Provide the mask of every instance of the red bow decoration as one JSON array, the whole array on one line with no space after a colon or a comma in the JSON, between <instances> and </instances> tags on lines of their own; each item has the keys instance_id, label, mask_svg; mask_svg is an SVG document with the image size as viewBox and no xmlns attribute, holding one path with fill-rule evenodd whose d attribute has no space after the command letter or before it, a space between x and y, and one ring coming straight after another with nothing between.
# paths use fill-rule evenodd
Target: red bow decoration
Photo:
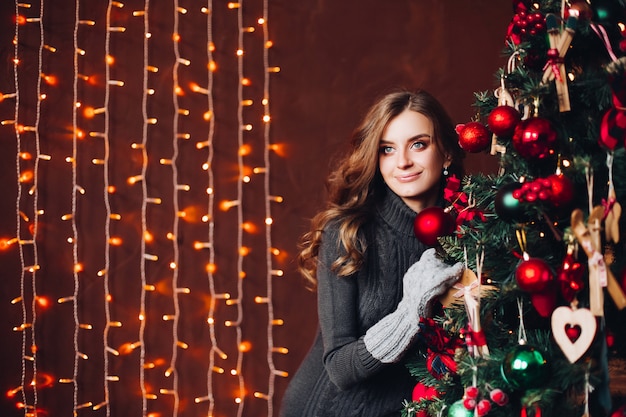
<instances>
[{"instance_id":1,"label":"red bow decoration","mask_svg":"<svg viewBox=\"0 0 626 417\"><path fill-rule=\"evenodd\" d=\"M468 197L461 189L461 182L454 174L447 179L443 194L445 200L448 201L458 214L456 217L456 224L458 226L466 222L470 222L478 218L479 220L484 222L486 219L482 211L476 208L469 206Z\"/></svg>"},{"instance_id":2,"label":"red bow decoration","mask_svg":"<svg viewBox=\"0 0 626 417\"><path fill-rule=\"evenodd\" d=\"M462 347L462 342L459 338L450 336L448 332L441 327L433 318L420 318L420 327L419 338L426 346L427 350L426 354L427 358L426 363L427 369L432 376L439 379L450 373L456 373L457 369L457 365L454 359L456 349Z\"/></svg>"},{"instance_id":3,"label":"red bow decoration","mask_svg":"<svg viewBox=\"0 0 626 417\"><path fill-rule=\"evenodd\" d=\"M559 52L558 49L552 48L547 51L548 60L545 65L543 69L551 68L552 71L557 81L561 82L562 80L559 67L559 64L563 64L564 60L563 58L559 56Z\"/></svg>"}]
</instances>

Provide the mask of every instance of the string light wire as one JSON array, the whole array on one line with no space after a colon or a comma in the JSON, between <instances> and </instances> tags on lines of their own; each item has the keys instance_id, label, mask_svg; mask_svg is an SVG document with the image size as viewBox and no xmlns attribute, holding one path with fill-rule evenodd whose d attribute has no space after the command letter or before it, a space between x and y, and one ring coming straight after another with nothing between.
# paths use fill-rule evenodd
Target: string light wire
<instances>
[{"instance_id":1,"label":"string light wire","mask_svg":"<svg viewBox=\"0 0 626 417\"><path fill-rule=\"evenodd\" d=\"M34 384L32 384L33 392L33 406L36 411L38 405L38 389L37 384L38 374L37 351L36 342L37 328L36 324L37 320L37 300L39 296L37 286L37 272L40 268L39 261L39 250L37 242L39 230L39 218L40 214L39 207L39 172L41 157L41 143L40 130L42 91L41 87L43 70L43 51L45 42L43 21L44 13L44 2L40 2L39 16L38 18L40 34L37 57L38 63L38 75L36 85L36 91L37 99L34 129L36 156L34 160L33 181L33 230L32 235L33 245L33 263L31 279L32 289L32 299L31 308L32 320L31 327L32 347L31 351L33 368L33 378Z\"/></svg>"},{"instance_id":2,"label":"string light wire","mask_svg":"<svg viewBox=\"0 0 626 417\"><path fill-rule=\"evenodd\" d=\"M214 320L216 301L215 277L213 271L213 266L215 262L215 244L214 231L215 227L214 214L215 203L214 190L215 185L213 168L215 123L215 112L213 92L214 74L211 66L214 62L213 51L214 47L213 34L213 0L207 0L207 17L206 21L207 43L207 60L209 64L207 74L207 100L209 128L207 138L207 158L205 163L208 183L207 193L208 197L207 206L208 236L209 263L206 269L210 298L208 317L209 333L211 344L209 355L209 363L207 373L207 398L209 402L208 411L209 416L214 415L215 403L213 392L213 377L215 365L216 353L219 349L215 329L215 320ZM200 398L195 400L200 403Z\"/></svg>"},{"instance_id":3,"label":"string light wire","mask_svg":"<svg viewBox=\"0 0 626 417\"><path fill-rule=\"evenodd\" d=\"M243 8L244 2L240 1L239 7L237 8L238 42L237 60L238 76L237 100L238 106L237 110L238 124L239 127L237 137L238 148L237 157L239 176L237 183L237 201L241 202L237 206L237 224L238 228L237 235L237 247L242 249L243 243L243 178L245 169L242 152L240 152L244 144L244 135L243 104L243 83L244 75L243 71L244 63L244 51ZM236 335L237 347L241 346L242 338L242 332L241 323L243 319L243 305L242 301L244 296L243 285L243 278L244 274L243 267L243 253L239 250L237 260L237 310ZM245 385L242 371L243 353L238 347L237 352L237 360L236 368L240 394L237 412L238 417L242 415L245 402Z\"/></svg>"},{"instance_id":4,"label":"string light wire","mask_svg":"<svg viewBox=\"0 0 626 417\"><path fill-rule=\"evenodd\" d=\"M105 325L103 330L104 362L103 368L104 380L104 400L106 403L106 416L110 417L111 413L109 380L110 373L109 369L110 365L109 356L112 351L109 341L109 334L111 327L110 287L111 237L111 230L112 208L110 198L110 140L109 136L110 124L110 83L111 77L110 70L110 66L106 60L106 57L110 56L110 41L111 16L113 5L113 1L109 0L107 4L106 13L104 52L105 52L105 75L104 98L103 106L105 110L104 112L103 153L103 196L105 211L104 229L105 237L104 255L103 280L103 289L104 293L103 306L105 314Z\"/></svg>"},{"instance_id":5,"label":"string light wire","mask_svg":"<svg viewBox=\"0 0 626 417\"><path fill-rule=\"evenodd\" d=\"M139 339L140 343L139 376L142 395L142 416L146 417L148 408L148 393L145 378L145 357L146 353L145 340L146 322L145 318L146 308L147 277L146 276L146 240L148 232L147 221L147 214L148 196L147 181L142 181L141 187L142 193L141 218L141 232L140 251L141 255L140 264L140 281L141 279L140 306ZM149 40L150 26L149 22L150 0L144 0L143 23L143 57L142 98L142 116L143 120L142 129L142 163L141 174L142 178L146 178L148 165L148 158L147 151L149 119L148 110L148 96Z\"/></svg>"},{"instance_id":6,"label":"string light wire","mask_svg":"<svg viewBox=\"0 0 626 417\"><path fill-rule=\"evenodd\" d=\"M78 87L78 33L80 10L80 0L75 0L75 16L73 32L73 67L74 71L73 76L72 141L72 150L71 165L72 175L71 216L72 238L73 276L74 286L72 306L74 321L74 332L73 336L74 354L73 376L72 380L73 390L73 406L74 414L77 413L79 390L78 380L79 366L79 357L78 352L80 351L79 342L80 323L78 309L78 299L80 287L79 276L79 272L76 266L79 264L78 251L78 244L79 240L77 222L76 224L77 210L77 195L78 191L77 176L77 148L78 144L77 139L78 123L77 119Z\"/></svg>"},{"instance_id":7,"label":"string light wire","mask_svg":"<svg viewBox=\"0 0 626 417\"><path fill-rule=\"evenodd\" d=\"M174 309L174 314L172 326L172 342L173 340L172 352L168 371L172 377L172 384L171 393L174 399L173 412L174 417L178 416L179 406L178 377L178 372L176 364L179 346L178 331L180 312L180 303L178 291L179 257L180 250L177 237L179 233L179 219L178 172L177 166L179 153L178 136L180 104L178 98L177 91L179 87L179 72L180 64L182 59L180 54L179 45L179 5L178 0L174 0L173 5L173 15L174 21L173 26L174 40L173 45L175 57L172 74L173 78L172 102L174 106L172 144L173 151L171 159L172 178L173 188L172 196L173 212L174 212L172 229L173 235L172 240L173 259L172 278L171 282L172 286L172 298Z\"/></svg>"},{"instance_id":8,"label":"string light wire","mask_svg":"<svg viewBox=\"0 0 626 417\"><path fill-rule=\"evenodd\" d=\"M19 20L15 19L14 49L13 70L15 93L15 103L14 126L17 152L16 157L16 178L17 182L16 209L16 235L18 243L20 263L20 294L22 314L22 335L21 358L21 374L20 385L23 403L26 409L29 407L29 401L26 390L28 385L26 381L27 375L27 357L26 352L29 332L32 333L33 329L26 326L29 319L26 303L26 263L24 249L22 243L22 229L21 225L22 219L21 207L22 193L22 185L20 180L22 176L21 162L22 148L21 134L19 128L20 93L19 82L19 68L20 52L19 47L20 43ZM19 0L15 1L15 12L16 16L20 16L20 11Z\"/></svg>"},{"instance_id":9,"label":"string light wire","mask_svg":"<svg viewBox=\"0 0 626 417\"><path fill-rule=\"evenodd\" d=\"M274 347L273 334L274 313L273 302L273 283L274 277L272 273L273 269L272 255L271 248L273 247L272 240L272 223L266 220L272 219L270 184L270 167L271 163L270 158L270 99L269 101L270 89L269 55L268 8L268 0L263 0L263 20L262 24L263 34L263 66L264 78L263 99L264 117L269 117L265 120L263 138L264 146L264 160L265 168L264 179L265 227L266 248L265 252L266 256L266 281L268 322L267 327L267 362L269 371L268 376L267 408L268 412L268 416L273 416L273 399L275 387L276 370L273 358Z\"/></svg>"}]
</instances>

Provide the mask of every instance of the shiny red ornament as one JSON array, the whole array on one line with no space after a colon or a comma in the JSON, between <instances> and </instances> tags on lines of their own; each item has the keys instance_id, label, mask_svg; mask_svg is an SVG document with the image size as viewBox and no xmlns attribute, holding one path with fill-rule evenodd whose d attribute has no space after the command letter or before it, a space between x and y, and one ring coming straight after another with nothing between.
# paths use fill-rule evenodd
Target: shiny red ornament
<instances>
[{"instance_id":1,"label":"shiny red ornament","mask_svg":"<svg viewBox=\"0 0 626 417\"><path fill-rule=\"evenodd\" d=\"M554 275L549 265L542 258L530 258L521 262L516 269L515 273L515 277L518 285L521 290L531 293L539 293L546 289L550 283L554 280Z\"/></svg>"},{"instance_id":2,"label":"shiny red ornament","mask_svg":"<svg viewBox=\"0 0 626 417\"><path fill-rule=\"evenodd\" d=\"M412 392L412 401L417 402L423 400L428 400L439 397L439 393L435 388L424 385L422 382L418 382L415 386ZM428 412L424 410L416 411L415 417L429 417Z\"/></svg>"},{"instance_id":3,"label":"shiny red ornament","mask_svg":"<svg viewBox=\"0 0 626 417\"><path fill-rule=\"evenodd\" d=\"M565 300L570 303L574 300L579 291L583 290L584 284L583 278L586 269L584 264L577 261L573 254L567 253L560 267L557 272L557 280L560 285L562 295Z\"/></svg>"},{"instance_id":4,"label":"shiny red ornament","mask_svg":"<svg viewBox=\"0 0 626 417\"><path fill-rule=\"evenodd\" d=\"M455 228L455 221L451 215L442 208L434 206L423 209L419 212L414 221L414 234L420 241L429 246L433 246L438 243L437 237L446 236L452 234Z\"/></svg>"},{"instance_id":5,"label":"shiny red ornament","mask_svg":"<svg viewBox=\"0 0 626 417\"><path fill-rule=\"evenodd\" d=\"M550 182L551 195L549 199L552 204L556 207L562 207L567 206L574 200L574 184L569 178L562 174L554 174L547 177Z\"/></svg>"},{"instance_id":6,"label":"shiny red ornament","mask_svg":"<svg viewBox=\"0 0 626 417\"><path fill-rule=\"evenodd\" d=\"M506 105L502 105L494 108L490 113L487 119L489 130L499 137L510 137L514 132L516 126L521 120L521 113L513 107Z\"/></svg>"},{"instance_id":7,"label":"shiny red ornament","mask_svg":"<svg viewBox=\"0 0 626 417\"><path fill-rule=\"evenodd\" d=\"M516 127L512 139L513 147L521 156L527 159L544 159L555 153L554 147L557 141L557 136L556 131L552 128L551 124L547 119L537 117L521 121Z\"/></svg>"},{"instance_id":8,"label":"shiny red ornament","mask_svg":"<svg viewBox=\"0 0 626 417\"><path fill-rule=\"evenodd\" d=\"M491 144L491 134L485 125L479 122L470 122L465 124L460 124L456 126L456 131L458 134L458 139L460 147L465 151L471 153L476 153L484 150Z\"/></svg>"}]
</instances>

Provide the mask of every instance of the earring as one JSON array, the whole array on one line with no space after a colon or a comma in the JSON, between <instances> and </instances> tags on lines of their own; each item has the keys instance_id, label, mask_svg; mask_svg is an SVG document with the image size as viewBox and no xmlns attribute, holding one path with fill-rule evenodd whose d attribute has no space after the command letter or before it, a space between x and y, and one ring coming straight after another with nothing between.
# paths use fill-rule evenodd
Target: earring
<instances>
[{"instance_id":1,"label":"earring","mask_svg":"<svg viewBox=\"0 0 626 417\"><path fill-rule=\"evenodd\" d=\"M443 171L442 173L444 177L447 177L449 174L448 167L443 167Z\"/></svg>"}]
</instances>

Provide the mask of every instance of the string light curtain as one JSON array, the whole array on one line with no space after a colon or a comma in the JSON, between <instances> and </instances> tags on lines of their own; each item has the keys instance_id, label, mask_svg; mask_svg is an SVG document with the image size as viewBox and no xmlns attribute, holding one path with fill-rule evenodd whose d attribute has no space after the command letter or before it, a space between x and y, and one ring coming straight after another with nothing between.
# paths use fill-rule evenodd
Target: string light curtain
<instances>
[{"instance_id":1,"label":"string light curtain","mask_svg":"<svg viewBox=\"0 0 626 417\"><path fill-rule=\"evenodd\" d=\"M21 323L12 323L15 339L21 346L14 386L6 395L23 415L88 416L276 416L275 379L289 376L275 364L289 351L284 339L275 344L276 328L285 324L274 308L273 291L282 278L286 252L273 244L273 229L281 226L272 209L284 199L272 188L271 161L284 157L282 145L272 139L271 86L281 69L272 62L271 17L268 0L229 2L169 0L100 1L66 0L63 6L52 0L15 2L14 37L1 40L12 49L12 91L1 91L0 112L3 136L15 142L15 219L11 230L2 230L0 245L21 266L8 278L19 282L11 307L20 311Z\"/></svg>"}]
</instances>

